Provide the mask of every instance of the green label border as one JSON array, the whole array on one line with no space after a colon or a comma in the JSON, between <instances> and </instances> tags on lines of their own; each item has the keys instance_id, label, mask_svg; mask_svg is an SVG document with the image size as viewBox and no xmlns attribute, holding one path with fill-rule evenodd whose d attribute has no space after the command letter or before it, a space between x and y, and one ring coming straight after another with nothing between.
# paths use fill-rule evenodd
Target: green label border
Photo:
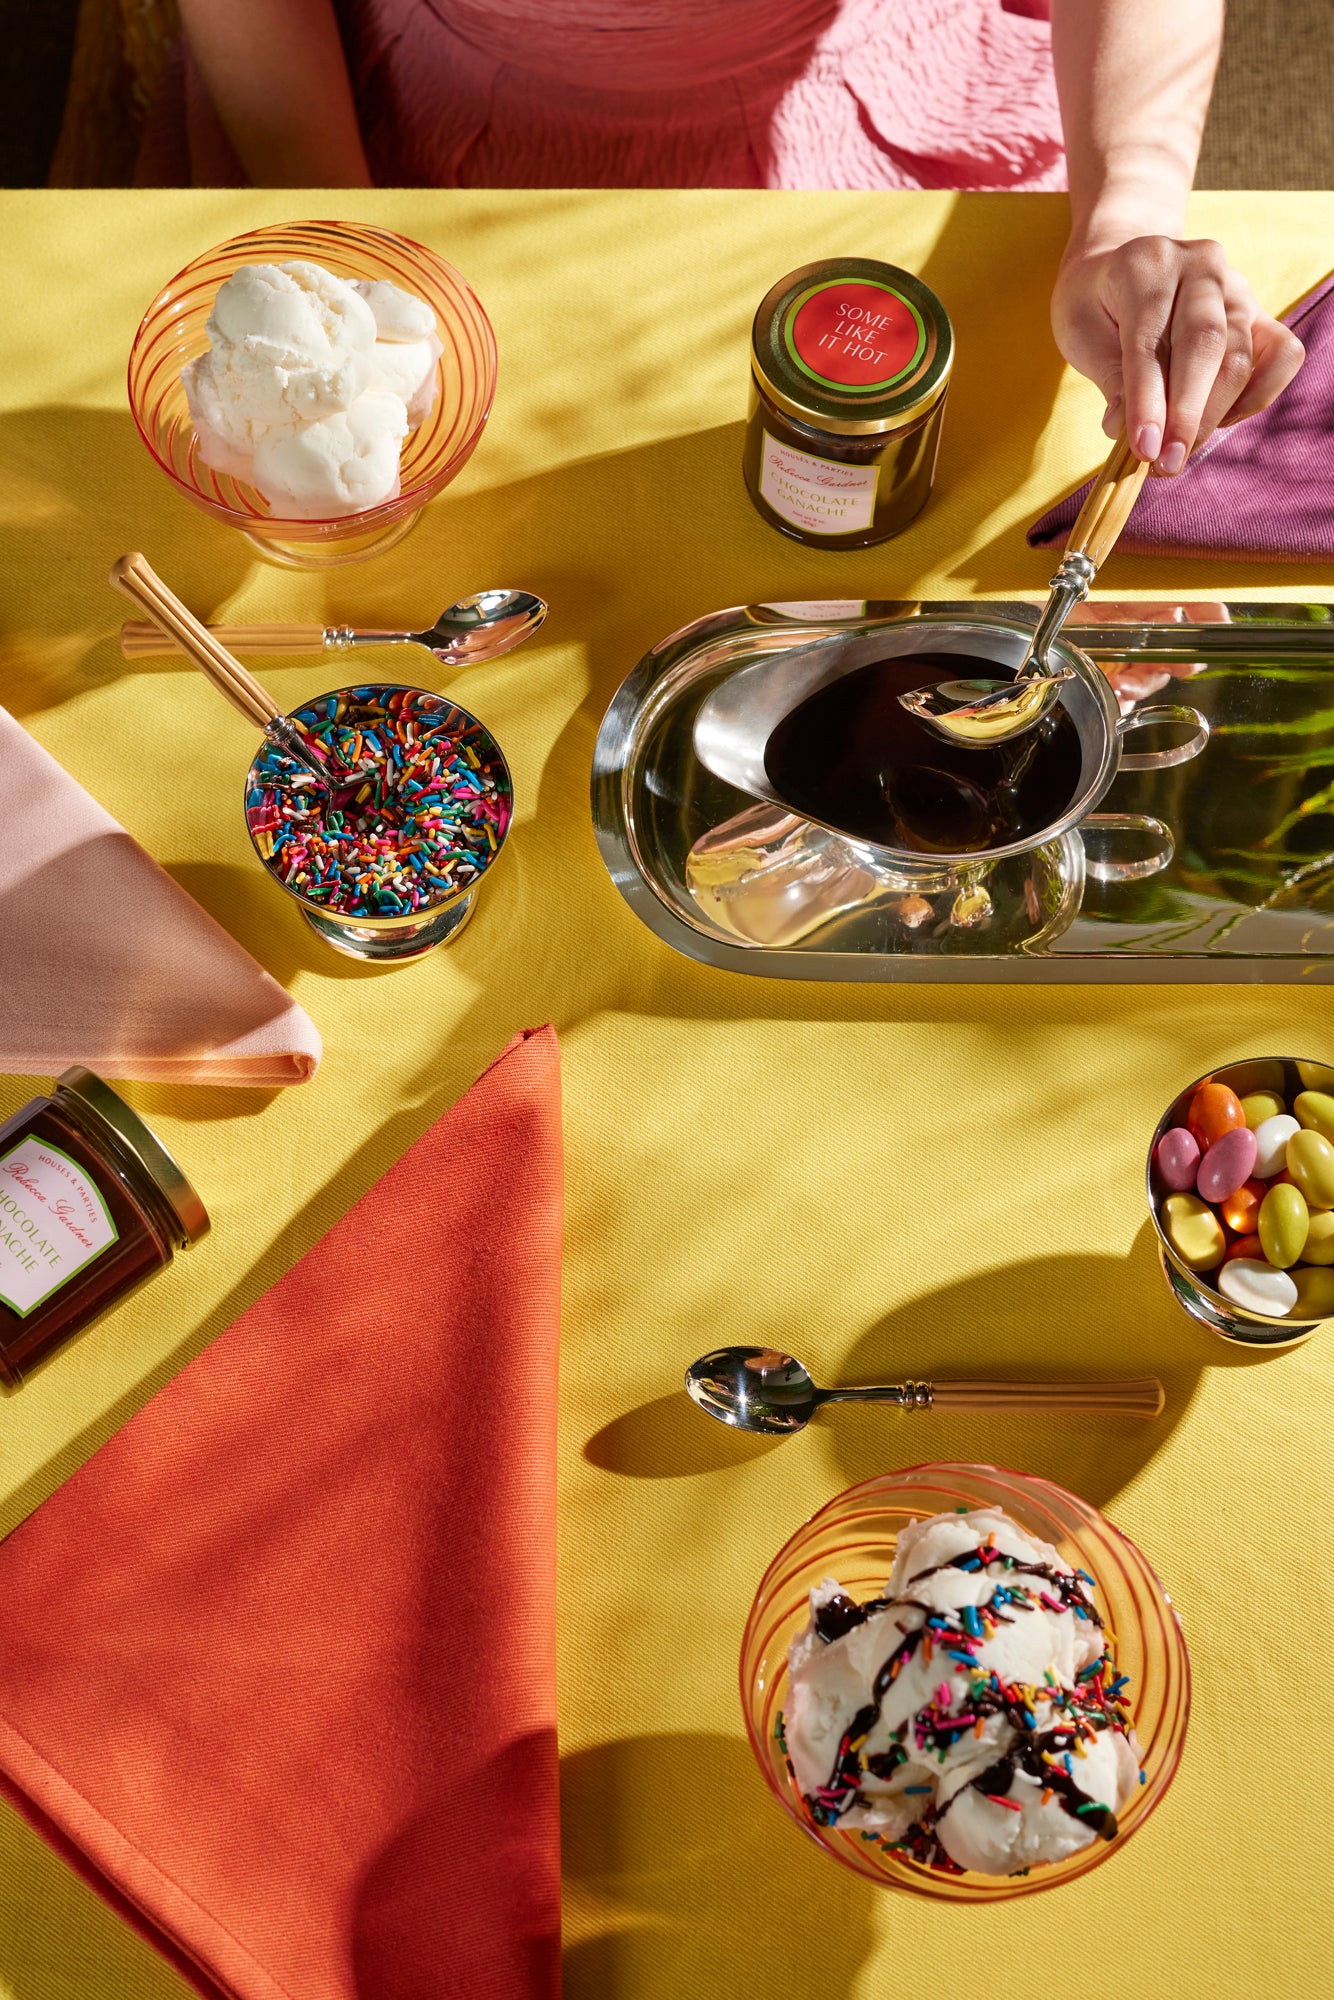
<instances>
[{"instance_id":1,"label":"green label border","mask_svg":"<svg viewBox=\"0 0 1334 2000\"><path fill-rule=\"evenodd\" d=\"M19 1142L0 1161L0 1169L19 1152L34 1143L47 1152L65 1161L82 1183L89 1187L100 1208L111 1235L110 1242L91 1251L26 1309L20 1307L0 1289L0 1301L20 1319L26 1319L113 1243L119 1241L119 1232L100 1190L82 1166L62 1149L45 1140Z\"/></svg>"},{"instance_id":2,"label":"green label border","mask_svg":"<svg viewBox=\"0 0 1334 2000\"><path fill-rule=\"evenodd\" d=\"M925 352L928 337L926 324L914 303L890 284L869 278L844 278L823 280L809 287L793 301L784 317L783 332L784 347L793 365L811 380L842 395L864 396L879 395L908 378L919 364ZM822 292L853 285L879 290L903 305L909 312L918 329L917 346L909 362L893 375L870 384L852 385L821 375L803 360L796 348L793 331L796 317L808 301Z\"/></svg>"}]
</instances>

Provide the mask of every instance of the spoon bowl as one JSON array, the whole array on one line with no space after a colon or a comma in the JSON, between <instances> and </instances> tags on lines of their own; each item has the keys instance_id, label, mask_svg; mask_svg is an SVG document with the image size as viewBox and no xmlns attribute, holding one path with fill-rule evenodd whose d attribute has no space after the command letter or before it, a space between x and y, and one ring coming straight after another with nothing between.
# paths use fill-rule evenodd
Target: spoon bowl
<instances>
[{"instance_id":1,"label":"spoon bowl","mask_svg":"<svg viewBox=\"0 0 1334 2000\"><path fill-rule=\"evenodd\" d=\"M774 1350L737 1346L712 1352L696 1360L686 1372L685 1389L699 1408L730 1426L763 1435L787 1435L803 1428L819 1406L820 1395L805 1368L793 1357Z\"/></svg>"},{"instance_id":2,"label":"spoon bowl","mask_svg":"<svg viewBox=\"0 0 1334 2000\"><path fill-rule=\"evenodd\" d=\"M1132 452L1124 433L1117 441L1087 495L1070 533L1029 647L1013 681L971 693L978 684L953 682L900 694L899 703L940 738L972 748L993 747L1033 729L1057 699L1057 677L1049 667L1050 648L1074 607L1086 598L1096 574L1120 535L1150 467ZM962 700L952 691L963 688Z\"/></svg>"},{"instance_id":3,"label":"spoon bowl","mask_svg":"<svg viewBox=\"0 0 1334 2000\"><path fill-rule=\"evenodd\" d=\"M947 681L900 695L899 702L941 741L991 748L1029 730L1051 707L1058 685L1073 678L1072 668L1018 675L1012 680L985 678Z\"/></svg>"},{"instance_id":4,"label":"spoon bowl","mask_svg":"<svg viewBox=\"0 0 1334 2000\"><path fill-rule=\"evenodd\" d=\"M416 634L383 634L391 643L405 640L425 646L445 665L466 664L473 660L493 658L520 645L540 627L549 609L544 599L529 591L494 588L469 594L449 606L427 630Z\"/></svg>"}]
</instances>

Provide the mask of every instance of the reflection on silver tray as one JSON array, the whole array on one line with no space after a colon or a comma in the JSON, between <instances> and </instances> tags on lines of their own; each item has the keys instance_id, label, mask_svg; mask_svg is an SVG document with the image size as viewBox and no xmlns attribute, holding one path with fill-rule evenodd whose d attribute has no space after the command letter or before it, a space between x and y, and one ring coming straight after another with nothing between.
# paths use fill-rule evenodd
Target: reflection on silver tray
<instances>
[{"instance_id":1,"label":"reflection on silver tray","mask_svg":"<svg viewBox=\"0 0 1334 2000\"><path fill-rule=\"evenodd\" d=\"M779 650L817 647L874 659L874 634L923 610L971 618L998 615L1034 621L1032 604L852 602L750 606L714 613L664 640L629 674L606 713L595 750L591 806L600 849L617 888L651 930L685 955L722 968L768 976L830 980L1329 981L1334 978L1334 605L1093 603L1081 607L1071 638L1107 672L1124 715L1181 680L1212 729L1207 749L1191 763L1160 771L1121 771L1098 819L1032 853L930 882L899 880L870 850L750 798L705 771L693 755L694 718L707 695L731 673Z\"/></svg>"}]
</instances>

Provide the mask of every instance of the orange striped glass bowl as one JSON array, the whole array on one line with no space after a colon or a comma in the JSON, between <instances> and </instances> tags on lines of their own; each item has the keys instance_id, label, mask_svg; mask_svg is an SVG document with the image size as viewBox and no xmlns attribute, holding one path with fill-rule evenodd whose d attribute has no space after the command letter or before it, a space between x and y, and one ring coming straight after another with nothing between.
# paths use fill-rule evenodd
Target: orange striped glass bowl
<instances>
[{"instance_id":1,"label":"orange striped glass bowl","mask_svg":"<svg viewBox=\"0 0 1334 2000\"><path fill-rule=\"evenodd\" d=\"M179 492L212 517L244 532L270 559L292 567L327 567L378 554L402 538L427 502L460 473L477 444L491 408L496 378L496 347L492 328L479 302L460 274L430 249L387 230L335 220L269 226L229 240L186 265L152 301L136 333L129 360L128 393L134 421L151 455ZM201 459L180 376L182 368L210 345L205 327L217 290L241 265L299 259L311 260L344 278L387 279L425 300L435 312L442 351L435 408L403 446L399 494L376 507L335 519L278 519L255 488L209 467Z\"/></svg>"},{"instance_id":2,"label":"orange striped glass bowl","mask_svg":"<svg viewBox=\"0 0 1334 2000\"><path fill-rule=\"evenodd\" d=\"M1087 1874L1117 1854L1162 1801L1180 1763L1190 1706L1190 1668L1180 1623L1164 1589L1140 1551L1095 1509L1059 1487L1036 1477L985 1465L939 1462L885 1475L850 1488L812 1517L777 1555L760 1584L743 1639L740 1670L742 1700L750 1743L770 1790L791 1819L831 1857L877 1884L956 1903L992 1903L1056 1887ZM1132 1712L1146 1780L1118 1818L1119 1832L1110 1844L1100 1839L1061 1862L1034 1867L1028 1875L1003 1877L937 1871L852 1830L818 1827L809 1818L775 1733L786 1694L788 1644L808 1624L810 1588L832 1575L852 1597L862 1601L884 1590L900 1531L914 1518L981 1506L1000 1506L1023 1528L1053 1545L1071 1566L1084 1568L1098 1583L1097 1601L1120 1672L1129 1675Z\"/></svg>"}]
</instances>

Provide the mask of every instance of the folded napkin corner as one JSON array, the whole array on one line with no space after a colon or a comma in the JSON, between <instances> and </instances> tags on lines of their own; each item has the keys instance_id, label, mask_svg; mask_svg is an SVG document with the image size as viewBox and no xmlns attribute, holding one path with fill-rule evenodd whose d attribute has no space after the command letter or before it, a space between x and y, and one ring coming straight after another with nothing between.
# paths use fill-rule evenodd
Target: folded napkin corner
<instances>
[{"instance_id":1,"label":"folded napkin corner","mask_svg":"<svg viewBox=\"0 0 1334 2000\"><path fill-rule=\"evenodd\" d=\"M6 711L0 708L0 936L3 940L3 975L0 979L0 1073L50 1075L78 1062L109 1078L268 1089L306 1081L321 1057L321 1039L305 1011Z\"/></svg>"}]
</instances>

